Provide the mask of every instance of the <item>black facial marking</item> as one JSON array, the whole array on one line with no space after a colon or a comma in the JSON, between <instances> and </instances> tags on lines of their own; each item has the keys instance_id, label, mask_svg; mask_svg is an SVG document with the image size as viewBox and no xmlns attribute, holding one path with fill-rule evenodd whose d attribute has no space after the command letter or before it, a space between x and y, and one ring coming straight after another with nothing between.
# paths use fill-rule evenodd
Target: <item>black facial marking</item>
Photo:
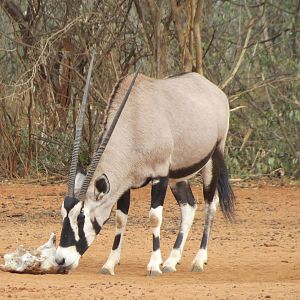
<instances>
[{"instance_id":1,"label":"black facial marking","mask_svg":"<svg viewBox=\"0 0 300 300\"><path fill-rule=\"evenodd\" d=\"M85 216L83 212L80 212L80 213L77 218L77 220L78 224L83 222L83 224L85 220Z\"/></svg>"},{"instance_id":2,"label":"black facial marking","mask_svg":"<svg viewBox=\"0 0 300 300\"><path fill-rule=\"evenodd\" d=\"M204 166L208 161L212 155L215 149L215 146L214 149L205 157L202 160L197 163L193 165L188 167L175 170L170 169L169 172L169 177L173 179L179 178L183 178L193 174L200 170L200 169L204 167Z\"/></svg>"},{"instance_id":3,"label":"black facial marking","mask_svg":"<svg viewBox=\"0 0 300 300\"><path fill-rule=\"evenodd\" d=\"M176 249L180 248L181 244L183 240L183 233L181 232L179 232L175 242L174 247Z\"/></svg>"},{"instance_id":4,"label":"black facial marking","mask_svg":"<svg viewBox=\"0 0 300 300\"><path fill-rule=\"evenodd\" d=\"M79 240L80 241L76 242L76 248L77 252L81 255L83 255L83 254L88 248L87 240L86 239L83 228L84 226L84 222L80 223L78 223Z\"/></svg>"},{"instance_id":5,"label":"black facial marking","mask_svg":"<svg viewBox=\"0 0 300 300\"><path fill-rule=\"evenodd\" d=\"M168 185L168 177L161 177L157 178L154 178L160 181L156 184L152 185L151 194L151 208L156 208L163 205Z\"/></svg>"},{"instance_id":6,"label":"black facial marking","mask_svg":"<svg viewBox=\"0 0 300 300\"><path fill-rule=\"evenodd\" d=\"M201 242L200 249L205 249L207 248L208 240L208 236L206 232L204 231Z\"/></svg>"},{"instance_id":7,"label":"black facial marking","mask_svg":"<svg viewBox=\"0 0 300 300\"><path fill-rule=\"evenodd\" d=\"M95 217L94 221L92 221L93 228L97 236L97 233L98 235L101 229L101 227L98 223Z\"/></svg>"},{"instance_id":8,"label":"black facial marking","mask_svg":"<svg viewBox=\"0 0 300 300\"><path fill-rule=\"evenodd\" d=\"M160 238L155 236L153 233L153 251L155 251L159 249L160 247Z\"/></svg>"},{"instance_id":9,"label":"black facial marking","mask_svg":"<svg viewBox=\"0 0 300 300\"><path fill-rule=\"evenodd\" d=\"M194 197L189 183L185 181L181 181L183 182L177 182L175 186L171 186L171 190L175 198L179 205L183 205L188 204L193 207L195 206L195 199Z\"/></svg>"},{"instance_id":10,"label":"black facial marking","mask_svg":"<svg viewBox=\"0 0 300 300\"><path fill-rule=\"evenodd\" d=\"M121 196L117 202L117 209L122 211L124 214L128 215L129 208L130 204L130 190L128 190Z\"/></svg>"},{"instance_id":11,"label":"black facial marking","mask_svg":"<svg viewBox=\"0 0 300 300\"><path fill-rule=\"evenodd\" d=\"M64 200L64 207L68 213L76 204L78 204L80 200L76 199L78 198L66 196Z\"/></svg>"},{"instance_id":12,"label":"black facial marking","mask_svg":"<svg viewBox=\"0 0 300 300\"><path fill-rule=\"evenodd\" d=\"M75 246L77 251L81 255L86 251L88 247L83 228L84 226L84 221L82 222L78 222L79 241L76 241L74 233L70 223L69 217L68 216L64 218L62 231L61 235L60 244L58 244L62 247L66 247Z\"/></svg>"},{"instance_id":13,"label":"black facial marking","mask_svg":"<svg viewBox=\"0 0 300 300\"><path fill-rule=\"evenodd\" d=\"M112 245L112 250L116 250L119 246L120 240L121 238L121 234L117 234L114 239L113 246Z\"/></svg>"},{"instance_id":14,"label":"black facial marking","mask_svg":"<svg viewBox=\"0 0 300 300\"><path fill-rule=\"evenodd\" d=\"M67 215L64 219L62 229L60 243L59 245L62 247L66 247L75 246L77 251L81 255L86 251L88 247L83 228L84 227L85 217L82 211L80 213L77 218L78 231L79 237L79 241L76 241L75 236L75 234L71 226L69 216ZM64 208L66 209L67 213L68 214L69 214L70 210L77 204L81 201L73 197L66 196L64 200Z\"/></svg>"},{"instance_id":15,"label":"black facial marking","mask_svg":"<svg viewBox=\"0 0 300 300\"><path fill-rule=\"evenodd\" d=\"M71 226L70 221L68 216L66 216L63 221L63 225L61 234L60 243L59 245L62 247L66 247L73 246L76 244L75 236Z\"/></svg>"}]
</instances>

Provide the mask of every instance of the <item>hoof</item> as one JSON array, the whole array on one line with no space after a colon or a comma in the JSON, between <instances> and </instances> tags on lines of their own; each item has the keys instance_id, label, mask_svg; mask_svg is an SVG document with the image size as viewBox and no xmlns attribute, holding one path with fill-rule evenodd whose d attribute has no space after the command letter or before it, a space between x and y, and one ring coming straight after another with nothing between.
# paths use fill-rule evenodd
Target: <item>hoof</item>
<instances>
[{"instance_id":1,"label":"hoof","mask_svg":"<svg viewBox=\"0 0 300 300\"><path fill-rule=\"evenodd\" d=\"M100 274L107 275L114 275L114 272L111 270L107 268L105 268L103 267L99 272Z\"/></svg>"},{"instance_id":2,"label":"hoof","mask_svg":"<svg viewBox=\"0 0 300 300\"><path fill-rule=\"evenodd\" d=\"M192 268L191 269L192 272L199 272L197 273L202 272L204 271L204 270L203 266L202 266L198 264L193 264Z\"/></svg>"},{"instance_id":3,"label":"hoof","mask_svg":"<svg viewBox=\"0 0 300 300\"><path fill-rule=\"evenodd\" d=\"M162 275L162 272L159 270L160 271L156 270L152 270L148 271L147 275L152 277L156 277Z\"/></svg>"},{"instance_id":4,"label":"hoof","mask_svg":"<svg viewBox=\"0 0 300 300\"><path fill-rule=\"evenodd\" d=\"M176 269L169 266L164 266L162 270L163 273L169 273L177 271L176 270Z\"/></svg>"}]
</instances>

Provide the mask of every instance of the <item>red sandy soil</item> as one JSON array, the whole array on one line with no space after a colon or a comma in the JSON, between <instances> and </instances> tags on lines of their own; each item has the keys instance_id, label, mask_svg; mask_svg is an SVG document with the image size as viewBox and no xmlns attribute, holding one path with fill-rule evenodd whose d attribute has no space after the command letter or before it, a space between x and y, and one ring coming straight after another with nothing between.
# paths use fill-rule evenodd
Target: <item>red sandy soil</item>
<instances>
[{"instance_id":1,"label":"red sandy soil","mask_svg":"<svg viewBox=\"0 0 300 300\"><path fill-rule=\"evenodd\" d=\"M41 299L256 299L300 299L300 187L276 187L266 185L256 188L235 188L237 199L237 220L235 224L228 223L219 212L216 216L209 248L209 262L203 273L190 273L191 263L198 249L203 228L203 200L200 186L193 187L198 203L198 208L194 224L188 238L182 260L175 273L170 273L154 278L146 276L146 266L150 257L152 241L148 220L149 197L150 191L149 187L134 191L123 248L121 263L116 269L116 276L101 275L97 273L108 256L114 235L114 214L81 260L79 267L67 275L35 275L15 274L0 272L0 298ZM59 236L61 227L60 208L66 185L40 185L1 183L0 188L0 262L5 253L14 251L17 246L22 244L26 247L36 247L47 241L52 230ZM163 258L166 259L176 238L180 219L180 211L169 191L165 203L161 242Z\"/></svg>"}]
</instances>

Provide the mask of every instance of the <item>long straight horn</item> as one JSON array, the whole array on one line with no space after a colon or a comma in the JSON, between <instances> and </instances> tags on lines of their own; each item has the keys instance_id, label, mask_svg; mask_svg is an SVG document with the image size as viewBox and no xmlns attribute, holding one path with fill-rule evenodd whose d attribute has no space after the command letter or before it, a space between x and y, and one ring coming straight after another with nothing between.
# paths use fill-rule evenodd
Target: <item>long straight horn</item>
<instances>
[{"instance_id":1,"label":"long straight horn","mask_svg":"<svg viewBox=\"0 0 300 300\"><path fill-rule=\"evenodd\" d=\"M118 109L110 126L106 132L104 132L103 138L101 144L99 144L91 163L86 176L83 183L78 197L80 199L78 200L83 200L84 197L87 191L89 185L97 166L104 151L107 145L115 127L123 110L134 84L138 74L141 67L141 65L140 65L137 70L125 95Z\"/></svg>"},{"instance_id":2,"label":"long straight horn","mask_svg":"<svg viewBox=\"0 0 300 300\"><path fill-rule=\"evenodd\" d=\"M81 104L80 109L78 120L76 126L76 133L73 146L71 164L69 173L68 186L68 196L73 197L74 197L74 193L75 181L77 167L78 161L79 151L81 139L85 110L87 103L87 99L89 87L92 71L95 54L94 50L89 67L88 73L85 86L84 89L83 99Z\"/></svg>"}]
</instances>

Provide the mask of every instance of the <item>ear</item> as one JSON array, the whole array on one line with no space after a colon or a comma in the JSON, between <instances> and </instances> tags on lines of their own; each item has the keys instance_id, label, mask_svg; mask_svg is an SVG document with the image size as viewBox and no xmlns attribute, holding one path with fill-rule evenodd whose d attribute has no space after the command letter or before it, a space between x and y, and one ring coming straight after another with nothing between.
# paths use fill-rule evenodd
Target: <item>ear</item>
<instances>
[{"instance_id":1,"label":"ear","mask_svg":"<svg viewBox=\"0 0 300 300\"><path fill-rule=\"evenodd\" d=\"M103 174L95 180L95 192L96 200L99 200L99 196L100 197L108 193L110 189L110 184L108 179L106 175L104 174Z\"/></svg>"},{"instance_id":2,"label":"ear","mask_svg":"<svg viewBox=\"0 0 300 300\"><path fill-rule=\"evenodd\" d=\"M80 172L79 171L76 175L75 180L75 186L74 191L75 197L79 194L81 187L85 178L85 174L84 174Z\"/></svg>"}]
</instances>

